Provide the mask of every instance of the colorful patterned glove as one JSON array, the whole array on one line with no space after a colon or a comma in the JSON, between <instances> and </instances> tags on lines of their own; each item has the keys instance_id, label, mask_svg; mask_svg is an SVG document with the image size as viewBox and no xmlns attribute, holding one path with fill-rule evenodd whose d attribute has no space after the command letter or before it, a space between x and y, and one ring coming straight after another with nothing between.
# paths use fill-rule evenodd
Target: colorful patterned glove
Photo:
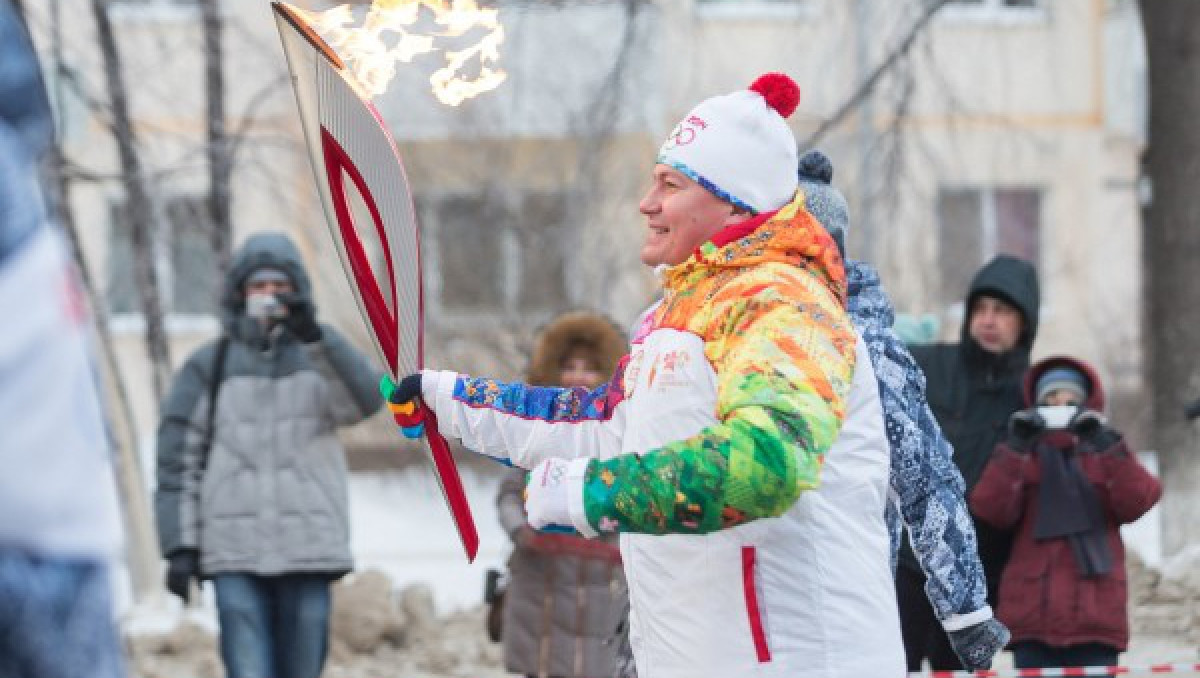
<instances>
[{"instance_id":1,"label":"colorful patterned glove","mask_svg":"<svg viewBox=\"0 0 1200 678\"><path fill-rule=\"evenodd\" d=\"M380 391L402 432L407 438L416 439L424 435L424 418L420 404L420 397L422 393L422 378L419 372L404 377L397 385L388 375L384 375L380 383Z\"/></svg>"},{"instance_id":2,"label":"colorful patterned glove","mask_svg":"<svg viewBox=\"0 0 1200 678\"><path fill-rule=\"evenodd\" d=\"M994 617L961 630L947 632L950 644L966 670L975 671L989 669L994 656L1007 645L1011 637L1009 629Z\"/></svg>"}]
</instances>

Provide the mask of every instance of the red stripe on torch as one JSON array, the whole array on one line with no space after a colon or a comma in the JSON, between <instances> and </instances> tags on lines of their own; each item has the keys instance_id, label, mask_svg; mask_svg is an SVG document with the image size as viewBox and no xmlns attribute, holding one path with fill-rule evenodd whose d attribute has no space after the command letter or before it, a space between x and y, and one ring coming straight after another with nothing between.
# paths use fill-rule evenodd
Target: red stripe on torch
<instances>
[{"instance_id":1,"label":"red stripe on torch","mask_svg":"<svg viewBox=\"0 0 1200 678\"><path fill-rule=\"evenodd\" d=\"M390 252L380 213L366 182L350 157L328 130L321 128L322 145L328 185L330 189L342 239L357 287L360 292L370 323L383 351L392 373L396 373L398 362L397 351L398 341L395 315L387 305L355 227L354 220L349 208L343 179L343 173L351 178L369 210L381 242L392 287L392 299L396 298Z\"/></svg>"}]
</instances>

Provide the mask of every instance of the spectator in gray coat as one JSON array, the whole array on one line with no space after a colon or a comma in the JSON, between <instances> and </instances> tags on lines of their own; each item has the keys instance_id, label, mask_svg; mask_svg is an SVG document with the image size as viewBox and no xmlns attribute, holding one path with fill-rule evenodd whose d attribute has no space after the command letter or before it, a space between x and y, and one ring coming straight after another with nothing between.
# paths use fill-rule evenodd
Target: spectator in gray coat
<instances>
[{"instance_id":1,"label":"spectator in gray coat","mask_svg":"<svg viewBox=\"0 0 1200 678\"><path fill-rule=\"evenodd\" d=\"M316 323L310 283L297 249L284 234L270 233L251 236L234 257L223 291L223 336L193 352L178 374L164 405L158 433L157 519L161 545L168 560L167 587L186 601L192 580L212 579L216 591L221 653L229 678L317 678L323 666L327 649L331 582L352 569L349 539L346 464L336 428L361 421L379 408L378 373L334 328Z\"/></svg>"}]
</instances>

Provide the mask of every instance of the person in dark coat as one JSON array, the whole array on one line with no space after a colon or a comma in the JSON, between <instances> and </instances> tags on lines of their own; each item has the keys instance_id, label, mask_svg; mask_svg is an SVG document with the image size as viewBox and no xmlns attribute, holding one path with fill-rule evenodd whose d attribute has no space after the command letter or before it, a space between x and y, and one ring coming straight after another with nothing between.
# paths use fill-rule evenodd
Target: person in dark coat
<instances>
[{"instance_id":1,"label":"person in dark coat","mask_svg":"<svg viewBox=\"0 0 1200 678\"><path fill-rule=\"evenodd\" d=\"M503 480L497 499L499 519L515 545L509 564L509 584L504 603L502 635L506 670L532 677L608 678L614 674L617 648L609 639L627 596L619 550L612 536L595 540L569 535L536 532L528 523L523 500L527 471L516 469ZM540 333L529 367L528 382L534 385L592 389L609 379L628 346L622 333L606 318L590 311L574 311L560 315Z\"/></svg>"},{"instance_id":2,"label":"person in dark coat","mask_svg":"<svg viewBox=\"0 0 1200 678\"><path fill-rule=\"evenodd\" d=\"M978 481L994 447L1004 438L1010 414L1024 407L1021 381L1030 363L1030 356L1037 330L1040 299L1036 269L1027 261L1000 254L981 269L970 285L965 304L965 317L959 343L915 346L911 352L927 378L926 396L942 431L953 447L953 460L961 471L968 495ZM928 658L934 670L958 670L963 668L929 603L924 589L925 578L906 537L896 572L897 595L909 672L920 670L922 661ZM989 605L994 606L999 579L1010 549L1011 534L973 518L987 584Z\"/></svg>"},{"instance_id":3,"label":"person in dark coat","mask_svg":"<svg viewBox=\"0 0 1200 678\"><path fill-rule=\"evenodd\" d=\"M1059 357L1037 363L1024 381L1027 400L1040 406L1013 414L1008 439L999 445L970 497L971 508L983 521L1000 529L1016 529L1014 547L1000 584L998 616L1013 632L1012 648L1016 668L1051 668L1073 666L1113 666L1129 641L1124 545L1118 528L1141 517L1161 496L1161 484L1140 465L1121 436L1103 419L1104 391L1093 368L1073 358Z\"/></svg>"}]
</instances>

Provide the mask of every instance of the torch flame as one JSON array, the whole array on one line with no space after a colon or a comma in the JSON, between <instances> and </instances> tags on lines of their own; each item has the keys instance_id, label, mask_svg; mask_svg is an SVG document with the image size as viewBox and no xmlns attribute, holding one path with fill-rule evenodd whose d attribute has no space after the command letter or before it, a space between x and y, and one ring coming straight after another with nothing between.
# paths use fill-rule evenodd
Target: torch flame
<instances>
[{"instance_id":1,"label":"torch flame","mask_svg":"<svg viewBox=\"0 0 1200 678\"><path fill-rule=\"evenodd\" d=\"M361 26L357 26L350 5L341 5L322 12L311 12L292 7L345 61L364 98L370 99L384 92L395 74L397 62L410 63L416 56L440 51L435 43L438 39L459 38L477 29L487 31L474 45L457 51L441 50L447 64L429 77L433 93L440 102L452 106L499 86L507 77L504 71L494 67L499 59L499 47L505 39L503 26L499 21L497 8L479 8L474 0L373 0ZM440 30L427 34L418 33L413 27L421 18L421 8L428 10ZM472 78L462 72L473 57L478 57L478 75ZM384 39L384 33L391 34L387 43Z\"/></svg>"}]
</instances>

